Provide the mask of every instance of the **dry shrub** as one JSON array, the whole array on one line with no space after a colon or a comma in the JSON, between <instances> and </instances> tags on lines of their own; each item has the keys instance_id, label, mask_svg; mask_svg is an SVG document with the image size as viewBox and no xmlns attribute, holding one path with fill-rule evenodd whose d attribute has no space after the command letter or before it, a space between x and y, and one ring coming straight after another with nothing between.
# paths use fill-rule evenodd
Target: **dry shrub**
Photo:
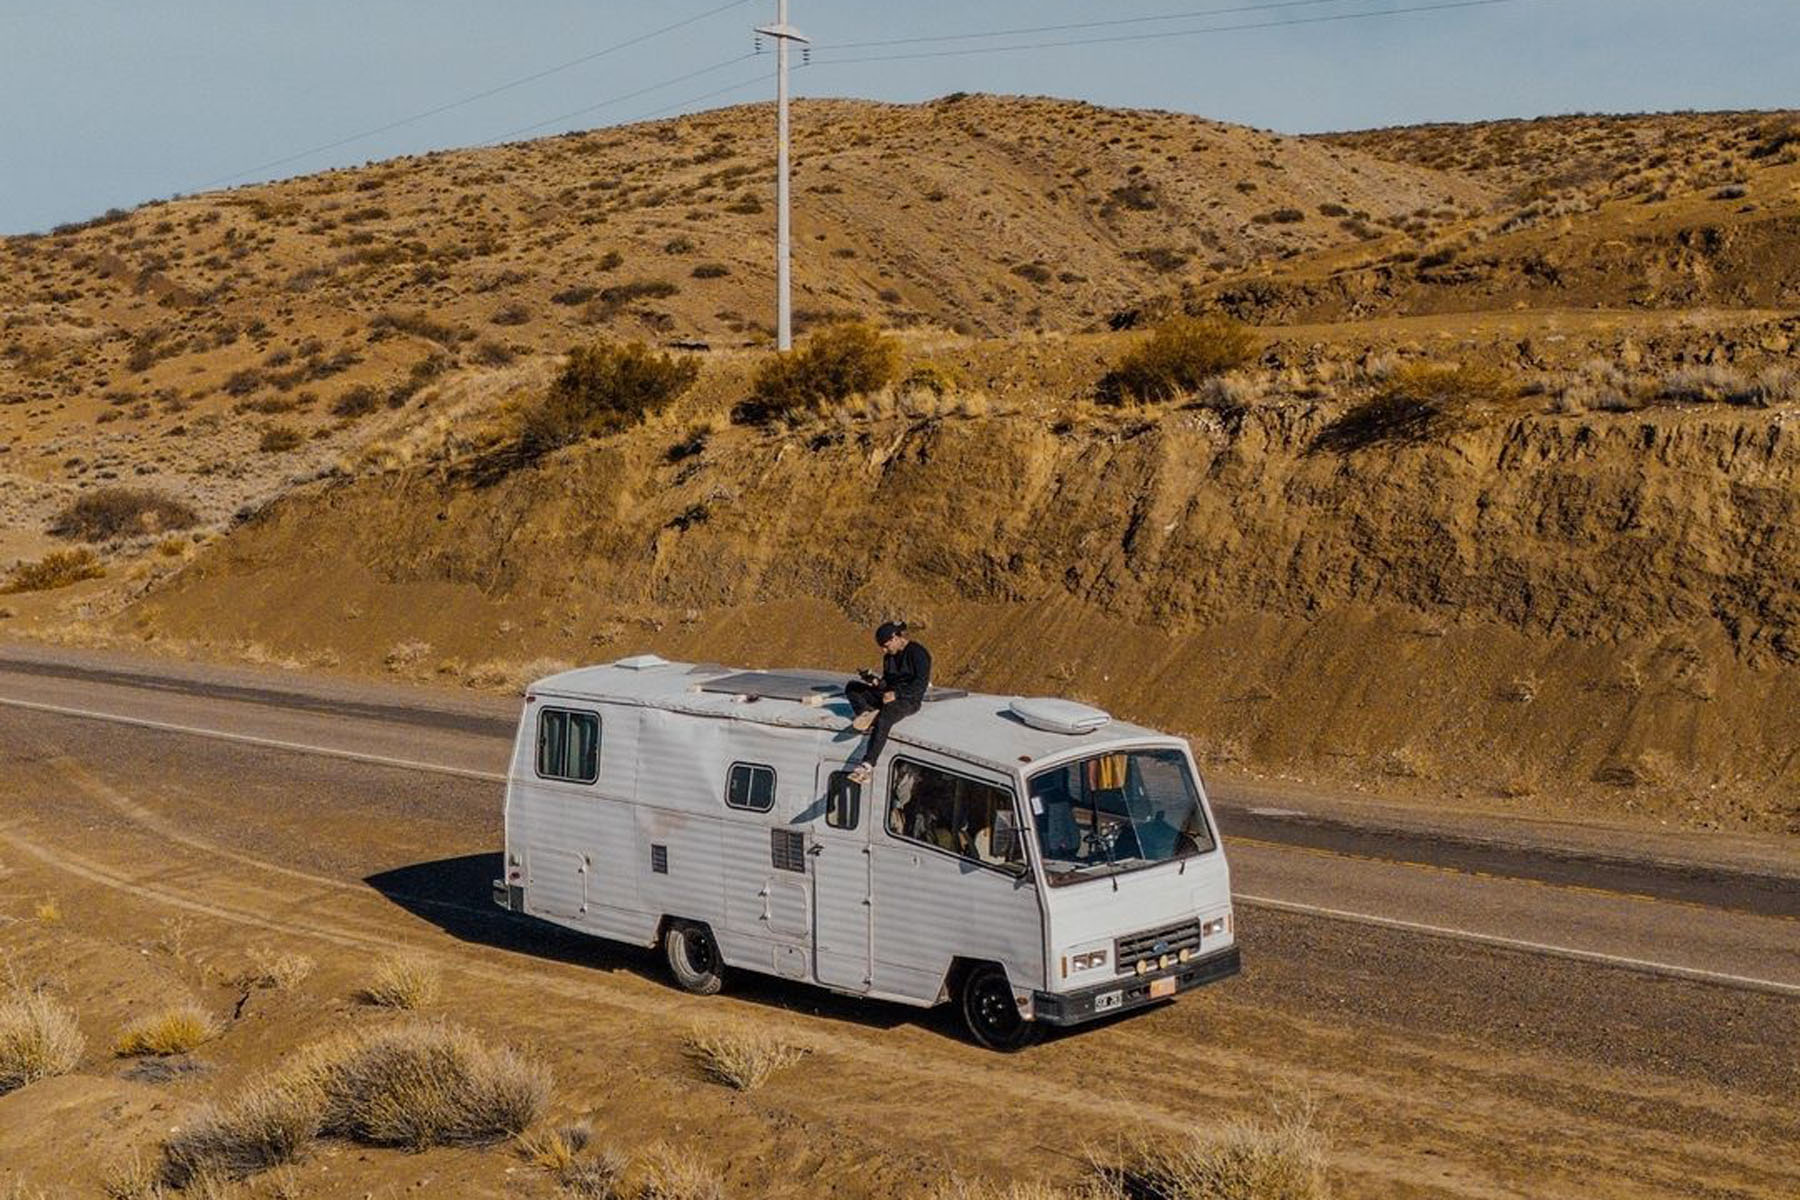
<instances>
[{"instance_id":1,"label":"dry shrub","mask_svg":"<svg viewBox=\"0 0 1800 1200\"><path fill-rule=\"evenodd\" d=\"M798 1063L808 1051L773 1031L748 1027L725 1027L710 1029L695 1027L686 1040L686 1051L709 1078L741 1091L749 1091L760 1087L777 1072Z\"/></svg>"},{"instance_id":2,"label":"dry shrub","mask_svg":"<svg viewBox=\"0 0 1800 1200\"><path fill-rule=\"evenodd\" d=\"M1177 315L1158 324L1144 342L1124 356L1099 384L1098 397L1103 403L1162 402L1197 391L1207 380L1253 363L1258 355L1258 337L1246 326L1220 313L1197 316Z\"/></svg>"},{"instance_id":3,"label":"dry shrub","mask_svg":"<svg viewBox=\"0 0 1800 1200\"><path fill-rule=\"evenodd\" d=\"M163 1185L161 1168L154 1160L145 1158L141 1152L134 1150L130 1158L117 1163L108 1171L103 1183L103 1190L108 1200L163 1200L167 1193Z\"/></svg>"},{"instance_id":4,"label":"dry shrub","mask_svg":"<svg viewBox=\"0 0 1800 1200\"><path fill-rule=\"evenodd\" d=\"M114 1046L114 1053L119 1056L166 1056L185 1053L216 1036L220 1026L211 1014L194 1004L183 1004L133 1021L121 1033Z\"/></svg>"},{"instance_id":5,"label":"dry shrub","mask_svg":"<svg viewBox=\"0 0 1800 1200\"><path fill-rule=\"evenodd\" d=\"M764 423L784 416L821 411L858 395L874 392L892 382L899 369L899 350L897 342L861 321L831 325L810 336L801 347L768 360L758 372L753 383L751 399L739 408L737 416L750 423Z\"/></svg>"},{"instance_id":6,"label":"dry shrub","mask_svg":"<svg viewBox=\"0 0 1800 1200\"><path fill-rule=\"evenodd\" d=\"M274 426L263 432L258 444L258 451L265 453L281 453L296 449L304 440L304 435L292 426Z\"/></svg>"},{"instance_id":7,"label":"dry shrub","mask_svg":"<svg viewBox=\"0 0 1800 1200\"><path fill-rule=\"evenodd\" d=\"M314 959L298 952L278 951L265 947L255 947L249 951L250 967L239 979L242 986L283 991L293 990L310 975L315 966Z\"/></svg>"},{"instance_id":8,"label":"dry shrub","mask_svg":"<svg viewBox=\"0 0 1800 1200\"><path fill-rule=\"evenodd\" d=\"M413 954L399 954L385 960L378 965L373 979L361 994L364 1001L378 1006L415 1010L436 1001L440 988L440 974L438 968L427 959Z\"/></svg>"},{"instance_id":9,"label":"dry shrub","mask_svg":"<svg viewBox=\"0 0 1800 1200\"><path fill-rule=\"evenodd\" d=\"M915 364L901 381L898 389L902 394L918 391L927 391L939 397L963 391L967 386L967 377L957 366L927 361Z\"/></svg>"},{"instance_id":10,"label":"dry shrub","mask_svg":"<svg viewBox=\"0 0 1800 1200\"><path fill-rule=\"evenodd\" d=\"M1482 408L1499 404L1517 396L1517 387L1500 371L1472 364L1449 367L1427 364L1407 364L1394 369L1371 400L1350 410L1325 428L1314 443L1314 449L1347 453L1383 443L1418 443L1450 434L1466 426Z\"/></svg>"},{"instance_id":11,"label":"dry shrub","mask_svg":"<svg viewBox=\"0 0 1800 1200\"><path fill-rule=\"evenodd\" d=\"M645 1154L642 1166L642 1177L636 1189L636 1200L724 1200L724 1186L720 1176L690 1152L659 1143Z\"/></svg>"},{"instance_id":12,"label":"dry shrub","mask_svg":"<svg viewBox=\"0 0 1800 1200\"><path fill-rule=\"evenodd\" d=\"M37 902L34 908L34 914L37 920L46 924L55 924L61 922L63 914L58 900L53 896L46 896Z\"/></svg>"},{"instance_id":13,"label":"dry shrub","mask_svg":"<svg viewBox=\"0 0 1800 1200\"><path fill-rule=\"evenodd\" d=\"M1017 1182L1002 1186L989 1183L971 1181L956 1177L934 1185L925 1195L925 1200L1098 1200L1118 1194L1116 1190L1099 1187L1086 1187L1073 1191L1061 1188L1039 1181Z\"/></svg>"},{"instance_id":14,"label":"dry shrub","mask_svg":"<svg viewBox=\"0 0 1800 1200\"><path fill-rule=\"evenodd\" d=\"M624 345L603 340L571 349L562 371L542 401L526 411L520 441L526 449L544 453L590 434L613 432L637 423L666 408L692 387L701 370L696 360L654 352L639 341Z\"/></svg>"},{"instance_id":15,"label":"dry shrub","mask_svg":"<svg viewBox=\"0 0 1800 1200\"><path fill-rule=\"evenodd\" d=\"M166 1185L185 1189L201 1180L238 1179L294 1160L320 1131L326 1097L313 1080L291 1070L242 1094L228 1106L211 1105L201 1111L185 1128L179 1129L164 1143L162 1176Z\"/></svg>"},{"instance_id":16,"label":"dry shrub","mask_svg":"<svg viewBox=\"0 0 1800 1200\"><path fill-rule=\"evenodd\" d=\"M546 1069L507 1048L492 1048L468 1031L446 1025L415 1025L384 1031L352 1040L314 1057L306 1070L325 1098L321 1131L365 1143L421 1149L437 1145L485 1146L517 1135L535 1123L548 1099L550 1079Z\"/></svg>"},{"instance_id":17,"label":"dry shrub","mask_svg":"<svg viewBox=\"0 0 1800 1200\"><path fill-rule=\"evenodd\" d=\"M43 992L16 990L0 999L0 1096L37 1081L70 1072L75 1068L86 1045L72 1010Z\"/></svg>"},{"instance_id":18,"label":"dry shrub","mask_svg":"<svg viewBox=\"0 0 1800 1200\"><path fill-rule=\"evenodd\" d=\"M0 594L14 594L47 590L68 586L84 580L103 577L106 570L96 555L86 548L51 552L35 562L20 562L9 573L0 589Z\"/></svg>"},{"instance_id":19,"label":"dry shrub","mask_svg":"<svg viewBox=\"0 0 1800 1200\"><path fill-rule=\"evenodd\" d=\"M624 1156L612 1151L607 1151L590 1158L578 1160L554 1174L558 1183L565 1191L584 1200L621 1200L625 1193L622 1186L629 1164Z\"/></svg>"},{"instance_id":20,"label":"dry shrub","mask_svg":"<svg viewBox=\"0 0 1800 1200\"><path fill-rule=\"evenodd\" d=\"M237 1179L294 1160L315 1136L333 1136L364 1143L422 1149L439 1145L483 1146L518 1135L536 1120L547 1100L550 1083L547 1071L506 1048L492 1048L467 1031L448 1026L418 1025L346 1035L306 1048L276 1076L248 1090L229 1106L210 1108L164 1143L163 1179L168 1185L184 1188L203 1178Z\"/></svg>"},{"instance_id":21,"label":"dry shrub","mask_svg":"<svg viewBox=\"0 0 1800 1200\"><path fill-rule=\"evenodd\" d=\"M1138 1200L1323 1200L1328 1194L1325 1172L1325 1137L1314 1127L1312 1107L1303 1104L1264 1123L1244 1121L1217 1132L1196 1132L1187 1136L1141 1141L1119 1166L1098 1168L1097 1175L1113 1182L1123 1194Z\"/></svg>"},{"instance_id":22,"label":"dry shrub","mask_svg":"<svg viewBox=\"0 0 1800 1200\"><path fill-rule=\"evenodd\" d=\"M180 500L156 489L107 486L90 491L74 500L53 518L49 531L56 536L90 542L100 542L120 537L151 535L190 528L198 522L198 515L192 507Z\"/></svg>"},{"instance_id":23,"label":"dry shrub","mask_svg":"<svg viewBox=\"0 0 1800 1200\"><path fill-rule=\"evenodd\" d=\"M553 1129L547 1128L528 1130L519 1136L519 1152L533 1165L554 1172L560 1172L570 1167L591 1139L591 1129L585 1125L572 1125Z\"/></svg>"}]
</instances>

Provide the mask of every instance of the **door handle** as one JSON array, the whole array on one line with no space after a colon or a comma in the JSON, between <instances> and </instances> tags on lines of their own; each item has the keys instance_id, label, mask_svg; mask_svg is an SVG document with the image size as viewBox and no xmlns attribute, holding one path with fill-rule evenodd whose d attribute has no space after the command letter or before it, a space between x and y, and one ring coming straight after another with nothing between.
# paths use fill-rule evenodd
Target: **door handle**
<instances>
[{"instance_id":1,"label":"door handle","mask_svg":"<svg viewBox=\"0 0 1800 1200\"><path fill-rule=\"evenodd\" d=\"M817 856L822 853L823 845L815 844L808 848L806 852L808 856Z\"/></svg>"}]
</instances>

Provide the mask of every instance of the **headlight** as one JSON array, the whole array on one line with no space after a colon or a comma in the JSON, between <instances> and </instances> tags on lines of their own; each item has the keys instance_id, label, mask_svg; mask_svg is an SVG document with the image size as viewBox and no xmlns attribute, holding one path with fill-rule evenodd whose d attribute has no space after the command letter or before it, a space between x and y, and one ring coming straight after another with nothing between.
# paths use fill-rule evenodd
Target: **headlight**
<instances>
[{"instance_id":1,"label":"headlight","mask_svg":"<svg viewBox=\"0 0 1800 1200\"><path fill-rule=\"evenodd\" d=\"M1079 971L1087 970L1105 966L1108 960L1108 950L1103 948L1095 951L1073 955L1071 959L1071 964L1074 970Z\"/></svg>"},{"instance_id":2,"label":"headlight","mask_svg":"<svg viewBox=\"0 0 1800 1200\"><path fill-rule=\"evenodd\" d=\"M1202 938L1210 938L1230 933L1230 918L1228 914L1206 921L1202 927Z\"/></svg>"}]
</instances>

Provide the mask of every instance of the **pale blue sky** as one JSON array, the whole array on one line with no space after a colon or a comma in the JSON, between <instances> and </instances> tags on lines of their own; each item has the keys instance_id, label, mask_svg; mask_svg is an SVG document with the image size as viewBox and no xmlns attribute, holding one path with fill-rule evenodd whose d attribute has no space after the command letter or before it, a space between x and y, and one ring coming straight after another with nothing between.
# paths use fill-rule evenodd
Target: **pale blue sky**
<instances>
[{"instance_id":1,"label":"pale blue sky","mask_svg":"<svg viewBox=\"0 0 1800 1200\"><path fill-rule=\"evenodd\" d=\"M0 0L0 233L37 230L149 199L436 148L479 144L548 120L538 134L636 120L672 107L702 108L767 97L773 56L730 63L751 50L750 27L773 20L774 0L745 0L662 37L349 144L266 165L550 68L717 7L725 0L512 0ZM1337 21L1317 18L1452 3L1445 0L922 0L792 0L792 22L815 40L819 63L795 76L796 94L919 100L956 90L1059 95L1108 104L1173 109L1290 132L1551 113L1800 106L1800 0L1517 0ZM1212 11L1212 15L1007 37L849 49L852 43ZM984 53L831 66L825 60L973 49ZM1120 40L1001 53L991 48L1086 37ZM1188 35L1187 30L1303 20L1316 22ZM552 119L641 90L643 94L557 121Z\"/></svg>"}]
</instances>

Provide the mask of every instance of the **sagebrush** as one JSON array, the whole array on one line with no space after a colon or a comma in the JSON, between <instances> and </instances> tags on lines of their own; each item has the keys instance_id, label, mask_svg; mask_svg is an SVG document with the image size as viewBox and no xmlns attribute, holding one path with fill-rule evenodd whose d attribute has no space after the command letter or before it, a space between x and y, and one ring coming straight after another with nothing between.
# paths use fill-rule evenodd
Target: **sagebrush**
<instances>
[{"instance_id":1,"label":"sagebrush","mask_svg":"<svg viewBox=\"0 0 1800 1200\"><path fill-rule=\"evenodd\" d=\"M870 326L856 321L828 326L808 338L801 347L767 360L754 379L750 403L744 406L740 414L754 422L807 411L819 411L889 385L898 373L900 358L898 343Z\"/></svg>"},{"instance_id":2,"label":"sagebrush","mask_svg":"<svg viewBox=\"0 0 1800 1200\"><path fill-rule=\"evenodd\" d=\"M1259 354L1258 337L1246 326L1224 315L1210 314L1198 316L1178 315L1159 323L1142 343L1126 354L1100 382L1099 395L1104 402L1164 402L1193 393L1209 380L1254 362Z\"/></svg>"},{"instance_id":3,"label":"sagebrush","mask_svg":"<svg viewBox=\"0 0 1800 1200\"><path fill-rule=\"evenodd\" d=\"M602 340L572 348L558 377L540 403L527 411L520 439L530 450L547 451L589 435L611 432L627 427L667 408L692 387L701 370L696 360L653 351L640 342L623 344Z\"/></svg>"},{"instance_id":4,"label":"sagebrush","mask_svg":"<svg viewBox=\"0 0 1800 1200\"><path fill-rule=\"evenodd\" d=\"M90 542L106 541L121 537L148 536L190 528L198 522L198 514L186 502L156 489L106 485L81 495L56 514L50 525L50 532L55 536Z\"/></svg>"}]
</instances>

